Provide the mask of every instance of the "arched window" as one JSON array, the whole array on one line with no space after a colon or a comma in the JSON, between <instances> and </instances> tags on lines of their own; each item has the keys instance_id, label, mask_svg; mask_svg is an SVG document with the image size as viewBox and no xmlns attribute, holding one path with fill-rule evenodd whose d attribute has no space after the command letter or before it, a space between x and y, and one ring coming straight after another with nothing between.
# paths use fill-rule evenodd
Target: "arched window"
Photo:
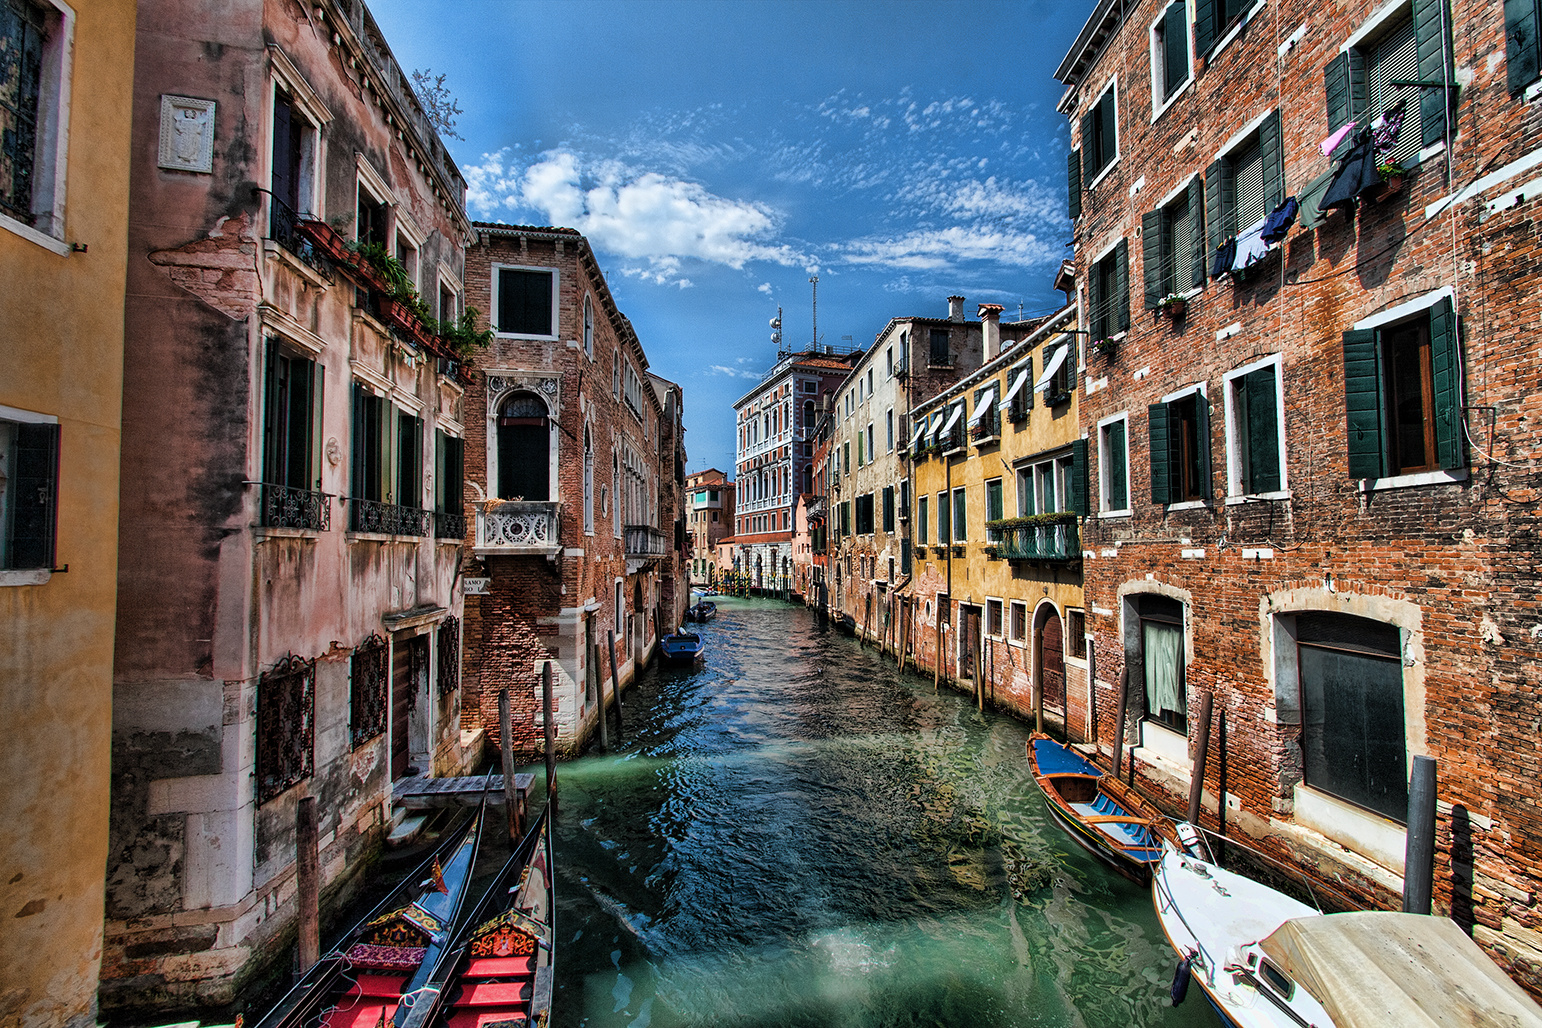
<instances>
[{"instance_id":1,"label":"arched window","mask_svg":"<svg viewBox=\"0 0 1542 1028\"><path fill-rule=\"evenodd\" d=\"M802 491L805 493L813 493L813 465L805 465L803 472L803 487Z\"/></svg>"},{"instance_id":2,"label":"arched window","mask_svg":"<svg viewBox=\"0 0 1542 1028\"><path fill-rule=\"evenodd\" d=\"M593 307L591 298L586 294L583 305L583 346L586 356L593 357L593 343L594 321Z\"/></svg>"},{"instance_id":3,"label":"arched window","mask_svg":"<svg viewBox=\"0 0 1542 1028\"><path fill-rule=\"evenodd\" d=\"M497 497L544 501L550 499L550 437L548 412L545 404L535 393L517 392L507 397L499 407L497 421L498 470Z\"/></svg>"},{"instance_id":4,"label":"arched window","mask_svg":"<svg viewBox=\"0 0 1542 1028\"><path fill-rule=\"evenodd\" d=\"M803 407L804 421L804 429L811 431L816 427L816 409L813 400L806 400Z\"/></svg>"},{"instance_id":5,"label":"arched window","mask_svg":"<svg viewBox=\"0 0 1542 1028\"><path fill-rule=\"evenodd\" d=\"M592 535L594 531L594 458L590 431L586 425L584 433L583 507L585 534Z\"/></svg>"}]
</instances>

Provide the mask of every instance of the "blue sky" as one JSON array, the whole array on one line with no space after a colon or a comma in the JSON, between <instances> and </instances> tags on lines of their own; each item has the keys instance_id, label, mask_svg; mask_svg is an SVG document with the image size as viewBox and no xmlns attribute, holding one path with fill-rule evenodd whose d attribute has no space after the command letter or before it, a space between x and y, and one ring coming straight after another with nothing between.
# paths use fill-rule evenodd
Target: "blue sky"
<instances>
[{"instance_id":1,"label":"blue sky","mask_svg":"<svg viewBox=\"0 0 1542 1028\"><path fill-rule=\"evenodd\" d=\"M809 275L818 274L818 330L823 343L867 346L892 316L945 316L948 294L1006 305L1008 319L1059 305L1050 281L1070 239L1065 209L1066 122L1053 108L1063 88L1051 77L1091 6L1045 2L771 2L376 0L370 6L403 68L442 72L464 111L448 144L469 183L468 208L476 220L571 226L588 236L620 307L633 321L655 372L684 386L689 469L733 468L733 403L776 361L768 321L783 306L786 346L802 346L813 338Z\"/></svg>"}]
</instances>

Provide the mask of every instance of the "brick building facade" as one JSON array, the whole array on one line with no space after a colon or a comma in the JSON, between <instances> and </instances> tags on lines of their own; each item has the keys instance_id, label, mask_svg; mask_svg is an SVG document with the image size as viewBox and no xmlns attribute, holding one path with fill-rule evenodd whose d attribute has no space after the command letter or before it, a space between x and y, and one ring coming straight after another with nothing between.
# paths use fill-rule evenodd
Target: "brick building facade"
<instances>
[{"instance_id":1,"label":"brick building facade","mask_svg":"<svg viewBox=\"0 0 1542 1028\"><path fill-rule=\"evenodd\" d=\"M562 751L575 754L598 725L602 681L607 702L615 696L608 649L614 634L616 671L623 688L651 656L660 634L680 622L686 603L682 398L679 388L649 373L647 357L629 321L617 308L587 240L573 229L475 224L476 243L467 251L467 301L486 314L495 339L477 360L466 398L466 482L472 501L467 575L489 578L487 595L470 598L466 611L464 685L468 718L498 738L498 693L509 688L517 752L531 755L542 748L542 665L552 660L557 736Z\"/></svg>"},{"instance_id":2,"label":"brick building facade","mask_svg":"<svg viewBox=\"0 0 1542 1028\"><path fill-rule=\"evenodd\" d=\"M1083 327L1081 419L1091 457L1092 514L1084 524L1084 581L1102 740L1112 739L1120 673L1128 671L1132 718L1126 730L1140 780L1180 807L1191 777L1198 696L1212 694L1217 718L1206 778L1206 824L1218 822L1346 887L1359 902L1395 907L1402 883L1407 771L1415 754L1433 757L1440 767L1436 901L1534 993L1542 989L1542 820L1535 801L1538 658L1536 497L1538 391L1532 381L1539 319L1535 167L1542 159L1534 5L1436 1L1122 3L1100 2L1058 71L1073 144L1068 170Z\"/></svg>"}]
</instances>

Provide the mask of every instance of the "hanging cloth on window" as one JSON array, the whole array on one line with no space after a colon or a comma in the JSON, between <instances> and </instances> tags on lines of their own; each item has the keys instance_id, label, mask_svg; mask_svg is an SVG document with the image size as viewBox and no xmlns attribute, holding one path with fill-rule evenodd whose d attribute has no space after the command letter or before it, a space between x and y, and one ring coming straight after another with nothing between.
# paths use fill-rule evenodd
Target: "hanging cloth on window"
<instances>
[{"instance_id":1,"label":"hanging cloth on window","mask_svg":"<svg viewBox=\"0 0 1542 1028\"><path fill-rule=\"evenodd\" d=\"M1321 211L1320 204L1335 176L1335 171L1331 169L1312 180L1302 189L1299 198L1300 227L1306 230L1316 229L1326 221L1325 213Z\"/></svg>"},{"instance_id":2,"label":"hanging cloth on window","mask_svg":"<svg viewBox=\"0 0 1542 1028\"><path fill-rule=\"evenodd\" d=\"M1364 130L1357 138L1354 146L1344 158L1333 181L1329 186L1318 208L1323 211L1340 208L1352 211L1363 193L1381 186L1382 180L1377 168L1373 144L1369 130Z\"/></svg>"},{"instance_id":3,"label":"hanging cloth on window","mask_svg":"<svg viewBox=\"0 0 1542 1028\"><path fill-rule=\"evenodd\" d=\"M1372 137L1375 148L1378 152L1384 153L1393 149L1397 141L1405 116L1406 101L1400 100L1376 119L1371 125Z\"/></svg>"},{"instance_id":4,"label":"hanging cloth on window","mask_svg":"<svg viewBox=\"0 0 1542 1028\"><path fill-rule=\"evenodd\" d=\"M1216 250L1213 256L1209 275L1213 279L1229 273L1232 269L1237 247L1237 241L1235 237L1228 237Z\"/></svg>"},{"instance_id":5,"label":"hanging cloth on window","mask_svg":"<svg viewBox=\"0 0 1542 1028\"><path fill-rule=\"evenodd\" d=\"M1179 696L1180 669L1179 664L1182 642L1181 626L1143 620L1144 665L1148 713L1157 714L1166 711L1186 713Z\"/></svg>"},{"instance_id":6,"label":"hanging cloth on window","mask_svg":"<svg viewBox=\"0 0 1542 1028\"><path fill-rule=\"evenodd\" d=\"M1287 198L1265 218L1260 236L1266 244L1272 245L1282 240L1295 222L1300 207L1295 195Z\"/></svg>"},{"instance_id":7,"label":"hanging cloth on window","mask_svg":"<svg viewBox=\"0 0 1542 1028\"><path fill-rule=\"evenodd\" d=\"M1320 150L1325 156L1331 154L1356 127L1356 122L1351 121L1347 124L1320 142Z\"/></svg>"},{"instance_id":8,"label":"hanging cloth on window","mask_svg":"<svg viewBox=\"0 0 1542 1028\"><path fill-rule=\"evenodd\" d=\"M1233 264L1230 270L1235 274L1240 273L1263 260L1270 250L1269 244L1263 239L1262 234L1267 223L1267 219L1260 221L1236 238Z\"/></svg>"}]
</instances>

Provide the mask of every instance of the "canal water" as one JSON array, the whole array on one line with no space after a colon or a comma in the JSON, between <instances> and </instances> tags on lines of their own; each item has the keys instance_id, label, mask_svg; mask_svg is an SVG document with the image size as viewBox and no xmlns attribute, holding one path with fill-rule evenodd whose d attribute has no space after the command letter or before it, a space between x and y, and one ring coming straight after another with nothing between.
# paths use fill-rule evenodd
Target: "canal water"
<instances>
[{"instance_id":1,"label":"canal water","mask_svg":"<svg viewBox=\"0 0 1542 1028\"><path fill-rule=\"evenodd\" d=\"M896 669L893 660L821 626L808 610L771 601L718 598L719 617L706 627L706 662L693 669L652 669L626 697L624 743L559 767L556 1026L648 1028L683 1026L1045 1026L1215 1025L1198 989L1176 1010L1167 998L1175 960L1157 925L1148 893L1102 868L1053 824L1026 765L1027 727L1008 716L979 712L968 698Z\"/></svg>"}]
</instances>

